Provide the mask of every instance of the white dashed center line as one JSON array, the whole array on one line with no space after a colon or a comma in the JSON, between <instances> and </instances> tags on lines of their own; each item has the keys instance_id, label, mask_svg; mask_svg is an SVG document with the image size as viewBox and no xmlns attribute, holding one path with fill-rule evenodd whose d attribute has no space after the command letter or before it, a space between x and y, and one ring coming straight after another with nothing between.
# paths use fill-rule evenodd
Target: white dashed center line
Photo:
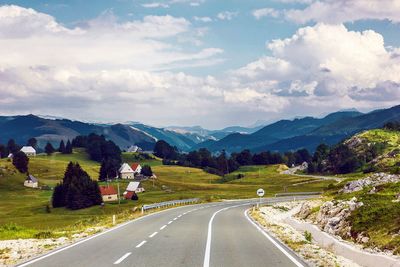
<instances>
[{"instance_id":1,"label":"white dashed center line","mask_svg":"<svg viewBox=\"0 0 400 267\"><path fill-rule=\"evenodd\" d=\"M120 258L118 260L114 262L114 265L118 265L119 264L129 256L131 255L131 252L129 252L127 253Z\"/></svg>"},{"instance_id":2,"label":"white dashed center line","mask_svg":"<svg viewBox=\"0 0 400 267\"><path fill-rule=\"evenodd\" d=\"M162 230L168 226L166 225L164 225L159 229Z\"/></svg>"},{"instance_id":3,"label":"white dashed center line","mask_svg":"<svg viewBox=\"0 0 400 267\"><path fill-rule=\"evenodd\" d=\"M174 221L169 221L168 224L170 224Z\"/></svg>"},{"instance_id":4,"label":"white dashed center line","mask_svg":"<svg viewBox=\"0 0 400 267\"><path fill-rule=\"evenodd\" d=\"M158 234L158 232L155 232L153 233L149 236L151 238Z\"/></svg>"},{"instance_id":5,"label":"white dashed center line","mask_svg":"<svg viewBox=\"0 0 400 267\"><path fill-rule=\"evenodd\" d=\"M173 220L174 220L174 221L178 219L176 216Z\"/></svg>"},{"instance_id":6,"label":"white dashed center line","mask_svg":"<svg viewBox=\"0 0 400 267\"><path fill-rule=\"evenodd\" d=\"M182 217L182 215L179 215L178 218Z\"/></svg>"},{"instance_id":7,"label":"white dashed center line","mask_svg":"<svg viewBox=\"0 0 400 267\"><path fill-rule=\"evenodd\" d=\"M143 241L136 246L136 248L139 248L147 242L145 239L144 241Z\"/></svg>"}]
</instances>

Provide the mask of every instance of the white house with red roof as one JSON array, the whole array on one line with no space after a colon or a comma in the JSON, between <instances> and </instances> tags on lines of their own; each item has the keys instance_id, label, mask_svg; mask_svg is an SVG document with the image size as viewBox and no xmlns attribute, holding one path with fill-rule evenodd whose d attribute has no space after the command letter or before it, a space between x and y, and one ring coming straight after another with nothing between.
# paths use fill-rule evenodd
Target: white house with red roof
<instances>
[{"instance_id":1,"label":"white house with red roof","mask_svg":"<svg viewBox=\"0 0 400 267\"><path fill-rule=\"evenodd\" d=\"M123 163L120 168L119 170L119 174L121 179L134 179L135 172L132 169L127 163Z\"/></svg>"},{"instance_id":2,"label":"white house with red roof","mask_svg":"<svg viewBox=\"0 0 400 267\"><path fill-rule=\"evenodd\" d=\"M141 165L138 163L134 163L131 165L131 169L134 171L135 175L138 174L140 174L142 169Z\"/></svg>"},{"instance_id":3,"label":"white house with red roof","mask_svg":"<svg viewBox=\"0 0 400 267\"><path fill-rule=\"evenodd\" d=\"M118 200L118 194L115 188L111 186L107 185L105 186L99 186L103 202L119 201Z\"/></svg>"}]
</instances>

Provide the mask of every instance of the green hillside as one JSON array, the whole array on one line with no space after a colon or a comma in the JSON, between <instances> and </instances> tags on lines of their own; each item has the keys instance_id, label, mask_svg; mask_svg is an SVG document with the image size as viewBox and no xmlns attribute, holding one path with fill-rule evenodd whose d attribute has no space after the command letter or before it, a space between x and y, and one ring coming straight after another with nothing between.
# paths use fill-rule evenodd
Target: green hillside
<instances>
[{"instance_id":1,"label":"green hillside","mask_svg":"<svg viewBox=\"0 0 400 267\"><path fill-rule=\"evenodd\" d=\"M375 171L382 171L395 173L399 173L400 161L400 132L391 130L381 129L376 129L363 132L354 136L345 142L348 146L354 150L358 155L364 155L369 152L371 147L376 147L376 151L378 156L368 162L366 168Z\"/></svg>"},{"instance_id":2,"label":"green hillside","mask_svg":"<svg viewBox=\"0 0 400 267\"><path fill-rule=\"evenodd\" d=\"M236 173L229 174L234 177L239 171L243 176L240 180L224 179L218 176L209 174L200 169L172 166L163 166L158 158L153 159L140 159L139 163L151 165L154 173L158 176L156 181L143 181L146 192L139 194L139 201L130 201L122 200L120 205L116 203L108 203L103 207L98 206L74 211L63 208L46 208L50 203L52 190L31 189L23 186L25 176L16 171L10 160L6 159L0 160L0 239L21 238L29 238L40 232L49 231L54 235L64 235L78 230L86 225L101 224L110 224L113 213L122 220L140 216L139 207L145 203L151 203L169 200L198 197L205 201L239 198L251 198L256 197L255 191L261 187L265 189L267 196L286 191L320 191L330 183L329 181L300 184L311 180L309 178L277 174L281 166L269 166L243 167ZM95 180L98 176L99 164L88 159L87 154L81 150L75 150L72 155L55 154L51 156L40 155L30 159L29 168L30 172L38 178L41 186L46 185L53 187L62 179L66 167L69 161L77 161ZM137 154L131 153L123 153L123 159L129 163L138 162ZM119 181L122 194L129 181ZM111 182L116 187L116 182Z\"/></svg>"}]
</instances>

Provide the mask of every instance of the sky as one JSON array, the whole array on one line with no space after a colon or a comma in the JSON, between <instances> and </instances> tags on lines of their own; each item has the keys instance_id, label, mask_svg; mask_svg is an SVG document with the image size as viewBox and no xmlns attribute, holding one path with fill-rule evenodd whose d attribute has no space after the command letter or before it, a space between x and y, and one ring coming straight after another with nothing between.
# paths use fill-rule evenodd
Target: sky
<instances>
[{"instance_id":1,"label":"sky","mask_svg":"<svg viewBox=\"0 0 400 267\"><path fill-rule=\"evenodd\" d=\"M390 107L400 103L400 0L157 0L153 1L135 0L58 1L30 0L10 1L0 0L0 115L30 114L50 115L93 122L117 122L136 121L157 126L180 125L184 126L200 125L207 128L216 129L231 125L252 126L256 121L271 122L279 119L307 116L318 116L340 110L355 109L366 112L374 109Z\"/></svg>"}]
</instances>

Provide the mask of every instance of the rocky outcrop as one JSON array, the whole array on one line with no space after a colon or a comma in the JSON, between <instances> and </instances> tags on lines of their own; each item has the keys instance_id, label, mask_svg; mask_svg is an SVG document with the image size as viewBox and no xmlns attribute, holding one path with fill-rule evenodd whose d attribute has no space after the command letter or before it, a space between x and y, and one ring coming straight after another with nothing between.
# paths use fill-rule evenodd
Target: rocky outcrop
<instances>
[{"instance_id":1,"label":"rocky outcrop","mask_svg":"<svg viewBox=\"0 0 400 267\"><path fill-rule=\"evenodd\" d=\"M300 210L295 216L301 219L306 219L317 225L321 230L330 234L342 237L351 237L351 225L347 219L351 214L351 212L360 207L363 206L363 202L358 202L355 197L350 200L346 201L328 201L322 204L319 209L315 216L309 216L312 214L313 208L309 203L303 203L303 204Z\"/></svg>"},{"instance_id":2,"label":"rocky outcrop","mask_svg":"<svg viewBox=\"0 0 400 267\"><path fill-rule=\"evenodd\" d=\"M393 183L400 182L400 175L395 175L383 173L376 173L366 178L353 181L347 183L342 190L339 191L339 193L349 193L357 191L361 191L364 187L369 186L375 187L375 186L388 183Z\"/></svg>"}]
</instances>

